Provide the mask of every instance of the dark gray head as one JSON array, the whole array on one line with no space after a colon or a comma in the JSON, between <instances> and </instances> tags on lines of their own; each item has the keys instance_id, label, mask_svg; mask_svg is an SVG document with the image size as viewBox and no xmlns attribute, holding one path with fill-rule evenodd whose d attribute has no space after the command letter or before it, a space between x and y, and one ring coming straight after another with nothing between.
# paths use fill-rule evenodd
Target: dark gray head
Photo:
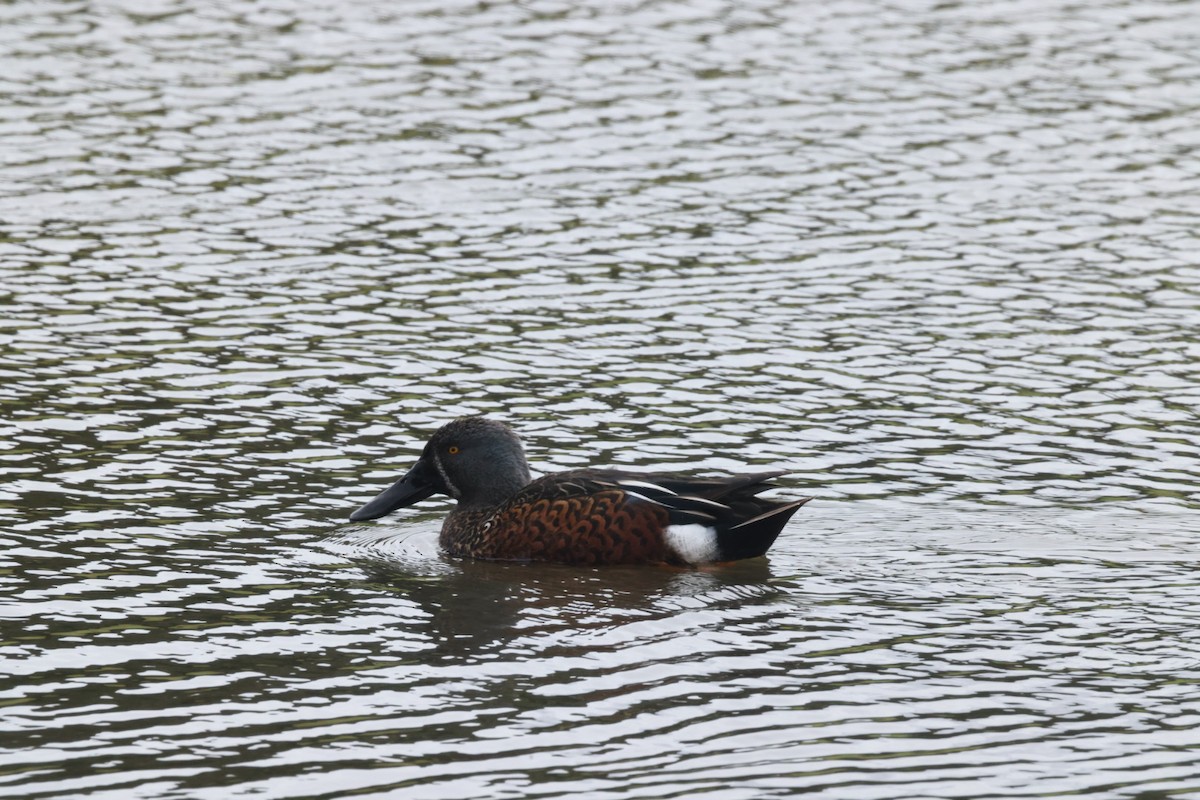
<instances>
[{"instance_id":1,"label":"dark gray head","mask_svg":"<svg viewBox=\"0 0 1200 800\"><path fill-rule=\"evenodd\" d=\"M511 495L531 481L521 441L514 431L506 424L480 416L458 418L440 428L425 447L421 460L429 460L441 480L441 491L468 505L497 503Z\"/></svg>"},{"instance_id":2,"label":"dark gray head","mask_svg":"<svg viewBox=\"0 0 1200 800\"><path fill-rule=\"evenodd\" d=\"M399 508L409 506L438 492L456 498L463 507L484 507L500 503L530 482L530 476L520 439L506 424L480 416L458 418L440 428L427 443L419 460L406 475L351 516L352 521L374 519Z\"/></svg>"}]
</instances>

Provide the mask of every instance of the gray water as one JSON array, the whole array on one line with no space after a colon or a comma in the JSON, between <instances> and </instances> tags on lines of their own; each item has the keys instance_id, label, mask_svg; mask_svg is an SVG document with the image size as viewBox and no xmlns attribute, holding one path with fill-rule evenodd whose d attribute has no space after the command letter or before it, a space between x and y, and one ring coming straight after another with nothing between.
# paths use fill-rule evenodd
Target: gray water
<instances>
[{"instance_id":1,"label":"gray water","mask_svg":"<svg viewBox=\"0 0 1200 800\"><path fill-rule=\"evenodd\" d=\"M1200 798L1200 413L1200 5L1184 2L456 3L34 2L0 5L0 797L32 798L765 798ZM766 559L696 571L472 563L441 556L435 542L442 500L363 526L347 515L411 462L428 432L455 415L482 412L506 419L523 434L537 472L594 464L697 472L790 469L781 497L812 496Z\"/></svg>"}]
</instances>

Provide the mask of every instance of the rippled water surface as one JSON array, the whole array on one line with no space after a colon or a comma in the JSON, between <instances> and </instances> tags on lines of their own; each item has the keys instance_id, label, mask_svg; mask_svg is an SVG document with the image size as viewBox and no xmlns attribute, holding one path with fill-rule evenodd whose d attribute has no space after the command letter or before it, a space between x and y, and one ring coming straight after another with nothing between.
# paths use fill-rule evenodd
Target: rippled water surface
<instances>
[{"instance_id":1,"label":"rippled water surface","mask_svg":"<svg viewBox=\"0 0 1200 800\"><path fill-rule=\"evenodd\" d=\"M0 7L0 797L30 798L665 798L1200 798L1200 259L1200 7L1191 2L399 3L31 2ZM349 512L407 465L432 427L475 411L506 418L523 434L538 472L589 464L708 472L791 469L783 496L813 495L766 559L696 571L469 563L437 553L438 500L367 526L346 523Z\"/></svg>"}]
</instances>

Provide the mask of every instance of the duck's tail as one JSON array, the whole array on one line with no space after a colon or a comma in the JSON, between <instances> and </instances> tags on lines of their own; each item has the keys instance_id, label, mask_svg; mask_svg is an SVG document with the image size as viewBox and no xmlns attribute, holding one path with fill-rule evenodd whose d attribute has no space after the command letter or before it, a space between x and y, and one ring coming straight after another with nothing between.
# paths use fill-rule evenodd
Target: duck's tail
<instances>
[{"instance_id":1,"label":"duck's tail","mask_svg":"<svg viewBox=\"0 0 1200 800\"><path fill-rule=\"evenodd\" d=\"M760 505L767 506L765 510L756 516L728 526L717 525L717 543L722 561L730 561L751 558L763 555L774 543L783 528L797 510L813 498L803 498L799 500L777 504L759 499Z\"/></svg>"},{"instance_id":2,"label":"duck's tail","mask_svg":"<svg viewBox=\"0 0 1200 800\"><path fill-rule=\"evenodd\" d=\"M717 553L713 561L731 561L757 557L766 553L795 512L812 498L784 501L764 499L756 496L761 492L774 487L770 480L786 473L780 471L712 479L693 479L660 482L678 494L668 502L671 525L689 526L694 525L703 526L710 537L714 535Z\"/></svg>"}]
</instances>

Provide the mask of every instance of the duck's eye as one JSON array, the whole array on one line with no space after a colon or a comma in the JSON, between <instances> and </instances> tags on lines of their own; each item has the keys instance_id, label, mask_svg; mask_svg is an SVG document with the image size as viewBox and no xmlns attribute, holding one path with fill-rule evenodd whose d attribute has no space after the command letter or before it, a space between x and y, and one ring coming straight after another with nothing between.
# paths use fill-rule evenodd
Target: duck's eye
<instances>
[{"instance_id":1,"label":"duck's eye","mask_svg":"<svg viewBox=\"0 0 1200 800\"><path fill-rule=\"evenodd\" d=\"M448 449L448 453L451 455L455 455L460 451L458 446L451 445Z\"/></svg>"}]
</instances>

